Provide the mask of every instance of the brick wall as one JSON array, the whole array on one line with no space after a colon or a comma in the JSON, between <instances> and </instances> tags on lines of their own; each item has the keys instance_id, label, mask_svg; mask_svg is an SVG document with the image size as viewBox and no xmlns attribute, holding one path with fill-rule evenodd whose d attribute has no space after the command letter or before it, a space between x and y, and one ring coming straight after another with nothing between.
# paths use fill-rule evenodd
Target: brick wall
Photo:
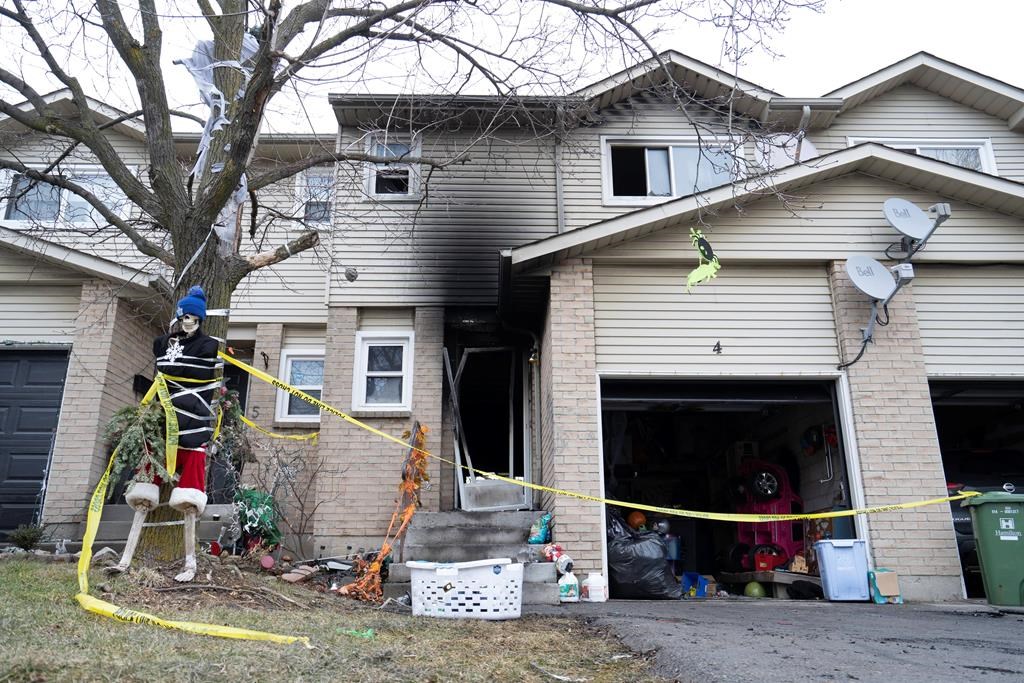
<instances>
[{"instance_id":1,"label":"brick wall","mask_svg":"<svg viewBox=\"0 0 1024 683\"><path fill-rule=\"evenodd\" d=\"M117 295L119 287L107 281L97 279L84 281L62 403L61 415L56 436L43 514L43 521L51 526L54 537L81 537L78 525L84 521L85 506L106 466L108 456L102 436L104 426L116 409L136 403L140 399L132 390L133 375L153 376L152 339L161 333L160 326Z\"/></svg>"},{"instance_id":2,"label":"brick wall","mask_svg":"<svg viewBox=\"0 0 1024 683\"><path fill-rule=\"evenodd\" d=\"M338 418L325 417L321 426L320 447L330 469L317 479L318 508L315 527L318 542L330 554L346 552L346 546L371 548L380 544L395 506L406 449ZM397 437L410 428L415 419L428 426L427 450L437 450L441 436L441 350L443 342L443 308L420 307L415 312L415 332L413 406L412 414L392 417L355 416L368 425ZM324 400L344 411L350 411L355 354L355 335L358 323L358 309L350 307L331 307L328 316ZM432 484L422 494L423 510L436 511L440 506L440 462L432 460L429 468Z\"/></svg>"},{"instance_id":3,"label":"brick wall","mask_svg":"<svg viewBox=\"0 0 1024 683\"><path fill-rule=\"evenodd\" d=\"M854 419L867 506L873 506L946 496L945 479L937 438L912 288L906 285L889 305L889 326L877 328L863 358L847 370L851 389ZM911 599L941 600L962 598L960 568L948 505L937 505L904 512L872 515L868 520L875 565L899 571L903 595ZM838 335L844 362L851 360L860 351L862 329L868 322L870 303L850 282L843 262L833 262L829 268Z\"/></svg>"},{"instance_id":4,"label":"brick wall","mask_svg":"<svg viewBox=\"0 0 1024 683\"><path fill-rule=\"evenodd\" d=\"M541 354L543 443L542 468L543 484L596 496L603 495L600 480L601 469L598 424L599 404L596 385L593 285L592 268L588 259L567 260L553 270L550 283L550 306L546 320ZM574 560L581 574L602 569L603 544L602 505L569 497L544 495L542 499L545 508L554 514L554 538Z\"/></svg>"}]
</instances>

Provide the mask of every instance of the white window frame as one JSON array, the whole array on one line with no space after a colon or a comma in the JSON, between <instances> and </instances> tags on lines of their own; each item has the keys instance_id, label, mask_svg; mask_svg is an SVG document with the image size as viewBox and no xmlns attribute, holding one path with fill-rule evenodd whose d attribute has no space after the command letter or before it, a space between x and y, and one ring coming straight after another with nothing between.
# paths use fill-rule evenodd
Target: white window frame
<instances>
[{"instance_id":1,"label":"white window frame","mask_svg":"<svg viewBox=\"0 0 1024 683\"><path fill-rule=\"evenodd\" d=\"M735 145L735 151L730 153L746 159L746 144L739 144L727 137L710 135L694 136L646 136L642 137L614 135L600 136L602 180L602 204L608 206L650 206L692 195L676 195L657 197L637 197L617 196L613 194L611 147L627 146L648 148L653 147L702 147L714 149L726 147L732 149ZM673 156L670 151L669 156L670 173L669 178L670 187L675 188L675 173ZM734 172L733 182L740 180L746 175L737 162Z\"/></svg>"},{"instance_id":2,"label":"white window frame","mask_svg":"<svg viewBox=\"0 0 1024 683\"><path fill-rule=\"evenodd\" d=\"M41 221L33 219L9 219L5 218L9 202L7 197L15 176L22 174L10 169L0 169L0 221L7 225L18 226L43 225L64 226L85 226L96 227L92 222L83 222L73 223L66 219L70 211L70 202L69 198L73 193L64 188L59 188L59 205L57 218L53 221ZM73 181L76 177L89 176L110 177L101 166L94 164L75 164L62 166ZM129 219L132 205L131 200L125 197L125 205L113 212L123 219ZM135 167L128 167L130 172L135 175Z\"/></svg>"},{"instance_id":3,"label":"white window frame","mask_svg":"<svg viewBox=\"0 0 1024 683\"><path fill-rule=\"evenodd\" d=\"M414 332L410 330L375 330L373 331L357 331L356 336L356 348L352 390L352 409L363 412L412 411L414 352L415 354ZM368 349L371 345L404 346L402 374L402 402L392 404L366 403L366 388Z\"/></svg>"},{"instance_id":4,"label":"white window frame","mask_svg":"<svg viewBox=\"0 0 1024 683\"><path fill-rule=\"evenodd\" d=\"M421 173L419 164L399 162L384 164L367 162L365 166L364 181L364 189L368 197L376 201L389 202L418 201L421 196ZM393 168L407 170L409 174L409 191L403 194L389 193L379 193L375 192L377 171L385 166ZM421 156L421 143L418 135L409 135L397 134L382 130L372 132L366 135L365 153L372 156L377 142L389 142L408 145L410 156L417 157Z\"/></svg>"},{"instance_id":5,"label":"white window frame","mask_svg":"<svg viewBox=\"0 0 1024 683\"><path fill-rule=\"evenodd\" d=\"M319 360L324 362L324 368L326 372L326 362L325 351L323 347L315 348L308 347L304 348L282 349L278 375L286 382L290 384L290 375L291 365L294 360ZM320 421L320 414L312 415L292 415L288 413L289 393L279 389L277 392L275 416L275 422L311 423ZM299 389L318 389L322 392L324 386L304 385L293 385Z\"/></svg>"},{"instance_id":6,"label":"white window frame","mask_svg":"<svg viewBox=\"0 0 1024 683\"><path fill-rule=\"evenodd\" d=\"M328 225L333 223L334 212L337 201L337 184L338 180L336 166L318 166L307 169L296 176L296 190L294 214L297 220L305 221L305 213L306 205L311 199L309 192L308 176L312 175L332 177L330 186L331 192L329 201L330 205L327 221L311 221L316 225Z\"/></svg>"},{"instance_id":7,"label":"white window frame","mask_svg":"<svg viewBox=\"0 0 1024 683\"><path fill-rule=\"evenodd\" d=\"M994 153L990 138L936 138L847 136L847 143L848 147L871 142L880 144L897 149L915 149L923 147L928 148L953 149L967 148L978 149L982 167L981 171L991 175L998 175Z\"/></svg>"}]
</instances>

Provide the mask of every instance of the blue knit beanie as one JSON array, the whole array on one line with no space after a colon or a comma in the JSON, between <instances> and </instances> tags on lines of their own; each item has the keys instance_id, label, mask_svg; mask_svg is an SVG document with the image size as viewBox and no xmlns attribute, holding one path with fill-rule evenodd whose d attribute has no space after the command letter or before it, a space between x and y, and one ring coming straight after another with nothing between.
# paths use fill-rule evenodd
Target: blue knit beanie
<instances>
[{"instance_id":1,"label":"blue knit beanie","mask_svg":"<svg viewBox=\"0 0 1024 683\"><path fill-rule=\"evenodd\" d=\"M206 315L206 294L200 286L196 285L190 288L186 296L181 299L177 304L176 317L180 317L186 314L192 314L204 321Z\"/></svg>"}]
</instances>

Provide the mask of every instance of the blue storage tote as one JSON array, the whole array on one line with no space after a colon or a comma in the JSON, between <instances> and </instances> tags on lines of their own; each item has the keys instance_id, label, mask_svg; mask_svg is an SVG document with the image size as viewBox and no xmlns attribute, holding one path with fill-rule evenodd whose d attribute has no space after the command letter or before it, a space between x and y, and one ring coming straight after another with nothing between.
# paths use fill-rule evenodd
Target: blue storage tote
<instances>
[{"instance_id":1,"label":"blue storage tote","mask_svg":"<svg viewBox=\"0 0 1024 683\"><path fill-rule=\"evenodd\" d=\"M818 559L820 573L825 597L832 601L867 601L870 597L868 583L868 571L865 541L852 539L819 540L814 544Z\"/></svg>"}]
</instances>

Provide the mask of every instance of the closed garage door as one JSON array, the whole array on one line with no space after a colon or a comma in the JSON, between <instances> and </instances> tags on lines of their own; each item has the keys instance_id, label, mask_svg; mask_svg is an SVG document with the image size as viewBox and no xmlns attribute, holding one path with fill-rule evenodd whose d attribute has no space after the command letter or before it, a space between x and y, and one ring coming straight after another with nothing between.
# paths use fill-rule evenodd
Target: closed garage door
<instances>
[{"instance_id":1,"label":"closed garage door","mask_svg":"<svg viewBox=\"0 0 1024 683\"><path fill-rule=\"evenodd\" d=\"M67 353L62 351L0 351L0 536L19 525L31 522L36 511L45 470L59 416L64 381L67 369Z\"/></svg>"}]
</instances>

